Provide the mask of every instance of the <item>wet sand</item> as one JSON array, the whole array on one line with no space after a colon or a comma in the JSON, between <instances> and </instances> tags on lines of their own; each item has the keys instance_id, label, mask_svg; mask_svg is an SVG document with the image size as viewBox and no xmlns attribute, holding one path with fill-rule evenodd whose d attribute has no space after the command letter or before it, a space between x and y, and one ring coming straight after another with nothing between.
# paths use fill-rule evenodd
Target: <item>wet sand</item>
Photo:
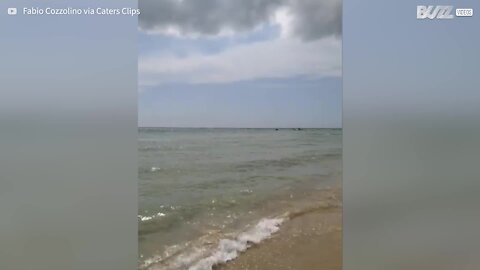
<instances>
[{"instance_id":1,"label":"wet sand","mask_svg":"<svg viewBox=\"0 0 480 270\"><path fill-rule=\"evenodd\" d=\"M283 224L278 232L271 238L247 250L237 258L224 265L216 267L215 270L300 270L341 270L341 246L342 240L341 221L341 199L340 188L328 193L319 194L318 202L315 206L297 213L291 213L289 219Z\"/></svg>"}]
</instances>

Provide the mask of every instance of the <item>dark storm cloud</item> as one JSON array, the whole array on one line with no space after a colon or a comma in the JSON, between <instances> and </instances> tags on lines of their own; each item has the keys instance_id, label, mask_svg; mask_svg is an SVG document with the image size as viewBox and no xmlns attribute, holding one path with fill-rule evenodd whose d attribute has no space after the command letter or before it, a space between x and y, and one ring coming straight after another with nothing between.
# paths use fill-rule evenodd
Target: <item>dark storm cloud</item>
<instances>
[{"instance_id":1,"label":"dark storm cloud","mask_svg":"<svg viewBox=\"0 0 480 270\"><path fill-rule=\"evenodd\" d=\"M333 35L340 35L342 27L342 12L341 1L335 0L295 0L297 1L292 1L290 6L294 15L293 28L295 34L306 40L314 40L324 36Z\"/></svg>"},{"instance_id":2,"label":"dark storm cloud","mask_svg":"<svg viewBox=\"0 0 480 270\"><path fill-rule=\"evenodd\" d=\"M249 30L256 26L269 20L274 12L281 7L288 7L293 16L293 26L294 34L306 40L312 40L329 35L339 35L341 31L341 0L142 0L138 2L141 10L139 21L140 28L144 31L160 30L170 27L177 29L183 34L194 34L213 35L217 34L223 29L230 29L236 31L242 31Z\"/></svg>"},{"instance_id":3,"label":"dark storm cloud","mask_svg":"<svg viewBox=\"0 0 480 270\"><path fill-rule=\"evenodd\" d=\"M183 33L217 34L222 28L227 27L236 30L244 30L249 29L255 26L260 22L265 21L273 10L279 6L284 0L270 0L268 1L256 0L174 0L140 0L139 5L141 12L139 21L141 29L148 30L170 26L178 27Z\"/></svg>"}]
</instances>

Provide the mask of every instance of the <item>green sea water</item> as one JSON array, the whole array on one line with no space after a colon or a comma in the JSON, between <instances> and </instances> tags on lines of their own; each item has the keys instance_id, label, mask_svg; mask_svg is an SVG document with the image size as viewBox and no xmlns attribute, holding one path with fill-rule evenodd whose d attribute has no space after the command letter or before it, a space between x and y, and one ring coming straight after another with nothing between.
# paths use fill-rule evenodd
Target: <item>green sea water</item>
<instances>
[{"instance_id":1,"label":"green sea water","mask_svg":"<svg viewBox=\"0 0 480 270\"><path fill-rule=\"evenodd\" d=\"M162 266L168 258L179 255L188 257L187 248L200 239L205 243L215 246L217 241L265 218L282 212L284 198L295 200L303 191L333 185L341 170L341 149L342 129L227 129L165 128L140 128L138 141L139 165L139 210L138 214L139 232L139 267L151 269L171 269ZM177 267L179 269L189 269L191 261Z\"/></svg>"}]
</instances>

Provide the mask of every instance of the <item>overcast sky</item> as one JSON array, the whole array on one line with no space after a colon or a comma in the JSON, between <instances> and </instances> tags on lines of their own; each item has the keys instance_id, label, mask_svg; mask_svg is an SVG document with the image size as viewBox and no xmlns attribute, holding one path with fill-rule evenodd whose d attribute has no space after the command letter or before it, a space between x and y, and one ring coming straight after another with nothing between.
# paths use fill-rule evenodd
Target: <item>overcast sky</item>
<instances>
[{"instance_id":1,"label":"overcast sky","mask_svg":"<svg viewBox=\"0 0 480 270\"><path fill-rule=\"evenodd\" d=\"M143 0L138 2L142 13L139 19L139 126L232 127L341 127L341 2L337 0L167 0Z\"/></svg>"}]
</instances>

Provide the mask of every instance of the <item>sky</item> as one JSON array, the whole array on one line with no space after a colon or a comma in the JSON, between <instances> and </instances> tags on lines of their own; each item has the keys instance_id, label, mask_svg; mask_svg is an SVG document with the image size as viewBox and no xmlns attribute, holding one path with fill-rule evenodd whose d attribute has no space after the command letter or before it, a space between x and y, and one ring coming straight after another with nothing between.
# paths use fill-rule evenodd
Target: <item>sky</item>
<instances>
[{"instance_id":1,"label":"sky","mask_svg":"<svg viewBox=\"0 0 480 270\"><path fill-rule=\"evenodd\" d=\"M341 127L342 94L341 37L341 0L207 0L203 1L191 0L143 0L138 2L142 13L139 18L139 67L138 71L139 87L139 126L184 127L315 127L320 128Z\"/></svg>"}]
</instances>

